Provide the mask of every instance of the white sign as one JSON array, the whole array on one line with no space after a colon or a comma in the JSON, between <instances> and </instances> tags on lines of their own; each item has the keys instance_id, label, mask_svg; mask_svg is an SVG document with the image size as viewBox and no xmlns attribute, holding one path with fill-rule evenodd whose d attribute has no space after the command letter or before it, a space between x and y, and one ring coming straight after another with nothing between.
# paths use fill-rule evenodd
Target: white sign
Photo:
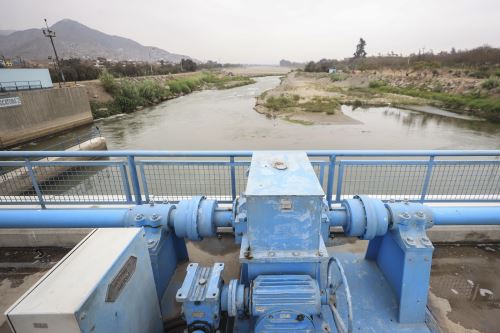
<instances>
[{"instance_id":1,"label":"white sign","mask_svg":"<svg viewBox=\"0 0 500 333\"><path fill-rule=\"evenodd\" d=\"M20 97L11 97L1 98L0 96L0 108L9 107L19 106L22 104L21 101Z\"/></svg>"}]
</instances>

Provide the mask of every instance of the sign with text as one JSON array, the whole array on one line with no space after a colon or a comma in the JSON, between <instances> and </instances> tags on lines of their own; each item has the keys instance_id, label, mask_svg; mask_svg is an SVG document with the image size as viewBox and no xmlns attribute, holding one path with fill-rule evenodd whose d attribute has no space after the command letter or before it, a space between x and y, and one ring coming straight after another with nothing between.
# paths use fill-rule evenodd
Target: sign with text
<instances>
[{"instance_id":1,"label":"sign with text","mask_svg":"<svg viewBox=\"0 0 500 333\"><path fill-rule=\"evenodd\" d=\"M0 97L0 108L10 107L19 106L22 104L21 101L20 97Z\"/></svg>"}]
</instances>

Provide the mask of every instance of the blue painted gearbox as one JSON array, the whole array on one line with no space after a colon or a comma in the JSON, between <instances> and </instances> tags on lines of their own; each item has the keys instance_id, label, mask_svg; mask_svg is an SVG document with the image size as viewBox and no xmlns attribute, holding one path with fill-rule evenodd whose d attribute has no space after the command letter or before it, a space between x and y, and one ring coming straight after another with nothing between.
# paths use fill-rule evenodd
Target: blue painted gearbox
<instances>
[{"instance_id":1,"label":"blue painted gearbox","mask_svg":"<svg viewBox=\"0 0 500 333\"><path fill-rule=\"evenodd\" d=\"M246 216L246 231L242 237L241 243L240 262L244 265L242 281L250 281L262 274L271 274L278 272L285 274L307 274L317 279L321 286L325 287L326 268L328 257L323 237L328 235L323 234L322 222L326 224L324 192L306 154L302 152L288 152L284 153L268 152L256 152L253 156L246 191L244 195L246 202L245 207L238 212Z\"/></svg>"}]
</instances>

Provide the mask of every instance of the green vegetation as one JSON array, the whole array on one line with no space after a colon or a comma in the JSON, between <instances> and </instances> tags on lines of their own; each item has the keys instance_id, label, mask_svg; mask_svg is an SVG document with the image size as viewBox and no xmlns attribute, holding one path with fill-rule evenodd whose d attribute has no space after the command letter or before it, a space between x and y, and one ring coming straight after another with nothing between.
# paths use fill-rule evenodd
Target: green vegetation
<instances>
[{"instance_id":1,"label":"green vegetation","mask_svg":"<svg viewBox=\"0 0 500 333\"><path fill-rule=\"evenodd\" d=\"M297 119L293 119L288 116L287 116L283 118L283 119L288 122L298 124L307 126L315 124L314 123L314 122L306 120Z\"/></svg>"},{"instance_id":2,"label":"green vegetation","mask_svg":"<svg viewBox=\"0 0 500 333\"><path fill-rule=\"evenodd\" d=\"M310 100L299 105L307 112L325 112L326 114L333 115L339 109L341 105L337 99L333 98L315 96Z\"/></svg>"},{"instance_id":3,"label":"green vegetation","mask_svg":"<svg viewBox=\"0 0 500 333\"><path fill-rule=\"evenodd\" d=\"M334 82L343 81L347 79L347 75L342 73L334 73L336 74L331 74L330 77L333 83Z\"/></svg>"},{"instance_id":4,"label":"green vegetation","mask_svg":"<svg viewBox=\"0 0 500 333\"><path fill-rule=\"evenodd\" d=\"M273 96L272 96L266 99L264 106L269 109L270 109L274 111L279 111L292 107L297 107L298 105L298 101L300 100L300 96L296 95L281 95L277 97Z\"/></svg>"},{"instance_id":5,"label":"green vegetation","mask_svg":"<svg viewBox=\"0 0 500 333\"><path fill-rule=\"evenodd\" d=\"M375 88L373 89L380 88L387 85L387 83L385 81L381 80L374 80L369 82L369 88Z\"/></svg>"},{"instance_id":6,"label":"green vegetation","mask_svg":"<svg viewBox=\"0 0 500 333\"><path fill-rule=\"evenodd\" d=\"M482 82L481 87L484 89L491 90L499 87L500 85L500 79L498 78L492 77Z\"/></svg>"},{"instance_id":7,"label":"green vegetation","mask_svg":"<svg viewBox=\"0 0 500 333\"><path fill-rule=\"evenodd\" d=\"M340 109L340 104L338 100L334 98L314 96L311 100L308 100L304 102L300 102L300 96L295 94L293 95L285 95L283 94L279 96L272 96L266 99L264 105L267 108L274 111L288 111L292 108L296 109L292 111L301 110L307 112L323 112L330 115L335 114L336 110Z\"/></svg>"},{"instance_id":8,"label":"green vegetation","mask_svg":"<svg viewBox=\"0 0 500 333\"><path fill-rule=\"evenodd\" d=\"M498 65L500 65L500 48L495 48L487 46L483 46L468 50L456 50L453 48L449 51L443 51L438 53L428 52L421 50L417 53L406 56L392 52L384 55L380 54L376 56L366 56L365 48L367 43L360 40L355 53L352 58L347 58L342 60L330 59L322 59L316 62L312 61L306 64L304 71L309 72L328 72L329 68L335 67L339 70L348 71L353 69L366 70L378 70L384 68L399 70L421 70L441 68L459 68L465 72L465 74L473 77L485 79L492 75L500 76L495 73L499 72Z\"/></svg>"},{"instance_id":9,"label":"green vegetation","mask_svg":"<svg viewBox=\"0 0 500 333\"><path fill-rule=\"evenodd\" d=\"M190 76L180 77L166 81L162 81L150 79L135 81L128 79L115 79L112 74L104 70L98 78L106 91L113 96L114 101L106 103L99 103L92 100L91 107L95 119L111 116L115 114L124 113L129 113L135 111L138 107L156 104L163 100L172 98L206 88L225 89L250 84L256 82L252 79L247 77L237 76L226 76L209 72L203 72L194 74Z\"/></svg>"},{"instance_id":10,"label":"green vegetation","mask_svg":"<svg viewBox=\"0 0 500 333\"><path fill-rule=\"evenodd\" d=\"M426 99L431 101L431 104L453 110L457 112L474 111L474 115L495 121L500 121L500 98L494 97L483 96L479 93L462 94L460 95L441 92L424 90L417 87L397 87L386 85L380 85L380 82L372 84L373 80L369 85L371 91L404 95Z\"/></svg>"},{"instance_id":11,"label":"green vegetation","mask_svg":"<svg viewBox=\"0 0 500 333\"><path fill-rule=\"evenodd\" d=\"M104 88L106 92L112 94L114 93L116 88L117 88L113 75L106 70L104 70L99 77L99 79Z\"/></svg>"}]
</instances>

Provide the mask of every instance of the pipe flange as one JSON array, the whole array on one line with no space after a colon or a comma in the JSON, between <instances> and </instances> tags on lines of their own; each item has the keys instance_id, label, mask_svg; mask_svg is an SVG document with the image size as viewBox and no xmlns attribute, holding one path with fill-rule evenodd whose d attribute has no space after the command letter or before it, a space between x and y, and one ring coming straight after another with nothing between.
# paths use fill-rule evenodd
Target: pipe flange
<instances>
[{"instance_id":1,"label":"pipe flange","mask_svg":"<svg viewBox=\"0 0 500 333\"><path fill-rule=\"evenodd\" d=\"M237 315L237 294L239 282L235 279L233 279L229 282L228 289L228 300L227 304L228 304L227 308L228 314L231 317L236 317Z\"/></svg>"},{"instance_id":2,"label":"pipe flange","mask_svg":"<svg viewBox=\"0 0 500 333\"><path fill-rule=\"evenodd\" d=\"M174 220L174 224L175 232L177 236L182 238L186 237L191 240L200 240L201 238L197 228L198 216L198 211L201 201L205 198L202 196L195 196L188 200L181 200L177 206Z\"/></svg>"},{"instance_id":3,"label":"pipe flange","mask_svg":"<svg viewBox=\"0 0 500 333\"><path fill-rule=\"evenodd\" d=\"M346 235L351 236L356 236L365 240L370 240L378 236L384 235L387 231L388 227L388 217L387 210L381 200L373 199L365 195L356 195L353 199L345 200L343 204L348 215L348 221L345 230Z\"/></svg>"}]
</instances>

